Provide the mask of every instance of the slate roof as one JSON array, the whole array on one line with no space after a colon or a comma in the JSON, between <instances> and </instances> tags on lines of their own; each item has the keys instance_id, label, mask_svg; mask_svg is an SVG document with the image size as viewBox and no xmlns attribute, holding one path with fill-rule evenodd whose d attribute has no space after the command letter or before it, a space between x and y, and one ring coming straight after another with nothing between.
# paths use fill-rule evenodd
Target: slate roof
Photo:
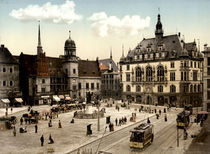
<instances>
[{"instance_id":1,"label":"slate roof","mask_svg":"<svg viewBox=\"0 0 210 154\"><path fill-rule=\"evenodd\" d=\"M0 50L0 63L9 64L18 64L17 60L14 58L8 49L3 46L5 45L1 45Z\"/></svg>"},{"instance_id":2,"label":"slate roof","mask_svg":"<svg viewBox=\"0 0 210 154\"><path fill-rule=\"evenodd\" d=\"M49 69L50 75L55 75L64 74L62 67L62 59L61 58L47 57L46 58L48 63L48 67Z\"/></svg>"},{"instance_id":3,"label":"slate roof","mask_svg":"<svg viewBox=\"0 0 210 154\"><path fill-rule=\"evenodd\" d=\"M107 59L103 59L99 60L99 64L101 64L106 65L109 69L109 65L111 62L111 69L112 67L113 71L117 71L118 69L114 61L112 60L114 59L109 58Z\"/></svg>"},{"instance_id":4,"label":"slate roof","mask_svg":"<svg viewBox=\"0 0 210 154\"><path fill-rule=\"evenodd\" d=\"M78 61L79 63L78 69L79 73L79 77L100 77L101 75L98 61L81 60L80 60Z\"/></svg>"},{"instance_id":5,"label":"slate roof","mask_svg":"<svg viewBox=\"0 0 210 154\"><path fill-rule=\"evenodd\" d=\"M29 55L21 53L20 58L19 56L20 67L20 71L24 71L24 73L30 76L35 76L36 74L36 66L37 56L35 55Z\"/></svg>"}]
</instances>

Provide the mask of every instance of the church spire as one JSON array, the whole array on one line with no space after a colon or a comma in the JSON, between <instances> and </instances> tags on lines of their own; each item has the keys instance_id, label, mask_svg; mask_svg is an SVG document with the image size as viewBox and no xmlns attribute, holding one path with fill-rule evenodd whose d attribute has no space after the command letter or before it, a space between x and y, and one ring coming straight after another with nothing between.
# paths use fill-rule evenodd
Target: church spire
<instances>
[{"instance_id":1,"label":"church spire","mask_svg":"<svg viewBox=\"0 0 210 154\"><path fill-rule=\"evenodd\" d=\"M158 13L157 19L158 18L156 26L155 34L157 38L159 38L163 37L163 31L162 27L161 18L160 14Z\"/></svg>"},{"instance_id":2,"label":"church spire","mask_svg":"<svg viewBox=\"0 0 210 154\"><path fill-rule=\"evenodd\" d=\"M112 46L110 49L110 59L112 59Z\"/></svg>"},{"instance_id":3,"label":"church spire","mask_svg":"<svg viewBox=\"0 0 210 154\"><path fill-rule=\"evenodd\" d=\"M124 43L122 46L122 57L124 57Z\"/></svg>"},{"instance_id":4,"label":"church spire","mask_svg":"<svg viewBox=\"0 0 210 154\"><path fill-rule=\"evenodd\" d=\"M37 22L39 22L38 31L38 42L37 51L37 55L40 55L40 53L44 53L43 52L41 44L41 40L40 29L40 21Z\"/></svg>"},{"instance_id":5,"label":"church spire","mask_svg":"<svg viewBox=\"0 0 210 154\"><path fill-rule=\"evenodd\" d=\"M71 31L69 29L69 39L71 39Z\"/></svg>"}]
</instances>

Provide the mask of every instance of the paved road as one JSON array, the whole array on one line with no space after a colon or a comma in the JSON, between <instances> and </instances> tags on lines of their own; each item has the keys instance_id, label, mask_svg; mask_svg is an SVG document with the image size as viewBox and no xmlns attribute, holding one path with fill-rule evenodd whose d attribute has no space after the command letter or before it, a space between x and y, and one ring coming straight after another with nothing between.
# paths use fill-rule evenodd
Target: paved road
<instances>
[{"instance_id":1,"label":"paved road","mask_svg":"<svg viewBox=\"0 0 210 154\"><path fill-rule=\"evenodd\" d=\"M129 148L129 144L130 130L135 127L139 125L139 123L144 122L142 121L146 122L146 119L125 128L112 133L108 135L103 137L102 140L99 139L84 146L80 148L80 152L84 151L88 152L93 151L91 152L95 153L99 144L99 148L98 151L104 151L109 152L115 154L119 153L122 154L132 154L137 152L135 151L134 151ZM176 144L176 113L177 112L168 114L168 122L164 122L164 118L163 114L157 121L156 116L151 117L150 120L155 126L155 138L153 144L149 147L145 149L149 153L153 151L158 148L159 148L160 144L164 146L165 146L165 141L168 143L174 144L174 141ZM78 149L74 151L70 152L72 154L77 153ZM165 135L165 132L167 132L167 135Z\"/></svg>"}]
</instances>

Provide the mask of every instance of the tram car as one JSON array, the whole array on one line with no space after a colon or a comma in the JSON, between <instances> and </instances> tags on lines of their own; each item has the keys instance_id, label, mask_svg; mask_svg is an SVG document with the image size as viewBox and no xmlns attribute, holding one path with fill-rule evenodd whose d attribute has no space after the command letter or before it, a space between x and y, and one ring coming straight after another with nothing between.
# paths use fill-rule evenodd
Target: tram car
<instances>
[{"instance_id":1,"label":"tram car","mask_svg":"<svg viewBox=\"0 0 210 154\"><path fill-rule=\"evenodd\" d=\"M153 128L154 126L151 124L145 123L143 123L141 124L133 129L133 130L129 131L131 132L130 141L130 148L142 149L147 145L148 145L153 142L154 137Z\"/></svg>"},{"instance_id":2,"label":"tram car","mask_svg":"<svg viewBox=\"0 0 210 154\"><path fill-rule=\"evenodd\" d=\"M188 127L190 120L190 114L191 116L190 111L184 111L180 112L177 116L177 120L176 118L177 123L177 127L180 128Z\"/></svg>"}]
</instances>

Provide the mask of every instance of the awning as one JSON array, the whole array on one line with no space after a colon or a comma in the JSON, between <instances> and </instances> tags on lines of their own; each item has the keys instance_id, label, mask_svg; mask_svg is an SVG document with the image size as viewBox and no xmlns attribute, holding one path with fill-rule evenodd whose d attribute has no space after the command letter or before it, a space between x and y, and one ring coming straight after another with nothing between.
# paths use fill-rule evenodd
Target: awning
<instances>
[{"instance_id":1,"label":"awning","mask_svg":"<svg viewBox=\"0 0 210 154\"><path fill-rule=\"evenodd\" d=\"M42 96L40 97L46 99L50 97L51 96Z\"/></svg>"},{"instance_id":2,"label":"awning","mask_svg":"<svg viewBox=\"0 0 210 154\"><path fill-rule=\"evenodd\" d=\"M68 96L64 99L66 100L70 100L72 99Z\"/></svg>"},{"instance_id":3,"label":"awning","mask_svg":"<svg viewBox=\"0 0 210 154\"><path fill-rule=\"evenodd\" d=\"M59 102L60 100L60 98L58 96L54 95L53 98L53 100Z\"/></svg>"},{"instance_id":4,"label":"awning","mask_svg":"<svg viewBox=\"0 0 210 154\"><path fill-rule=\"evenodd\" d=\"M24 102L23 101L22 98L15 98L15 102L16 101L20 103Z\"/></svg>"},{"instance_id":5,"label":"awning","mask_svg":"<svg viewBox=\"0 0 210 154\"><path fill-rule=\"evenodd\" d=\"M70 94L65 94L66 97L70 96L68 95Z\"/></svg>"},{"instance_id":6,"label":"awning","mask_svg":"<svg viewBox=\"0 0 210 154\"><path fill-rule=\"evenodd\" d=\"M64 99L64 95L59 95L60 100L61 99Z\"/></svg>"},{"instance_id":7,"label":"awning","mask_svg":"<svg viewBox=\"0 0 210 154\"><path fill-rule=\"evenodd\" d=\"M2 99L0 100L4 103L10 103L9 99Z\"/></svg>"}]
</instances>

